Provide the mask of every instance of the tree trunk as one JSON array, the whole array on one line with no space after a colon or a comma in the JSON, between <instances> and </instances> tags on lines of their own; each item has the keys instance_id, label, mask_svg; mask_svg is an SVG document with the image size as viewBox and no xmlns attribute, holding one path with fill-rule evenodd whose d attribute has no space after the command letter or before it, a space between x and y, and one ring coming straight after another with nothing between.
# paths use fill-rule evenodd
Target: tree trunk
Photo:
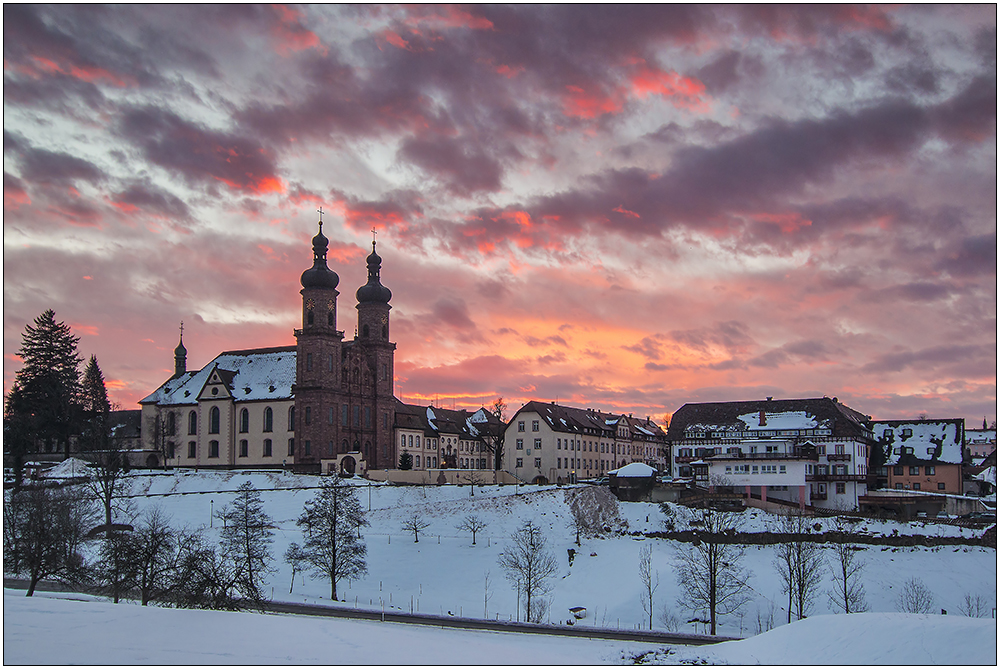
<instances>
[{"instance_id":1,"label":"tree trunk","mask_svg":"<svg viewBox=\"0 0 1000 669\"><path fill-rule=\"evenodd\" d=\"M32 575L30 579L29 586L25 597L29 597L33 596L36 586L40 579L39 576Z\"/></svg>"}]
</instances>

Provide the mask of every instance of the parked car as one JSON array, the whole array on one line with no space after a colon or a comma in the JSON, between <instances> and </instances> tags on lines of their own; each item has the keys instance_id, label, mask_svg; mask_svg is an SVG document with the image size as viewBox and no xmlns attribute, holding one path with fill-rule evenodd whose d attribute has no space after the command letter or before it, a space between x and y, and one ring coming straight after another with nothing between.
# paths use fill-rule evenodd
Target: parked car
<instances>
[{"instance_id":1,"label":"parked car","mask_svg":"<svg viewBox=\"0 0 1000 669\"><path fill-rule=\"evenodd\" d=\"M938 519L948 520L953 519L956 517L952 515L942 511L942 512L938 513L936 517Z\"/></svg>"}]
</instances>

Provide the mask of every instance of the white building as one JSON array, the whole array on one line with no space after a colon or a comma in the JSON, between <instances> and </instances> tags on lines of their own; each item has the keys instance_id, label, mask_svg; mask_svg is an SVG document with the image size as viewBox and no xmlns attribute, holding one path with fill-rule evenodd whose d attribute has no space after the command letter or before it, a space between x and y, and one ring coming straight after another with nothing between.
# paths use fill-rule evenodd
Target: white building
<instances>
[{"instance_id":1,"label":"white building","mask_svg":"<svg viewBox=\"0 0 1000 669\"><path fill-rule=\"evenodd\" d=\"M678 476L692 476L709 488L731 488L762 500L794 505L839 509L857 509L859 498L867 493L868 457L874 442L869 418L841 404L834 398L769 400L686 404L673 415L668 433Z\"/></svg>"}]
</instances>

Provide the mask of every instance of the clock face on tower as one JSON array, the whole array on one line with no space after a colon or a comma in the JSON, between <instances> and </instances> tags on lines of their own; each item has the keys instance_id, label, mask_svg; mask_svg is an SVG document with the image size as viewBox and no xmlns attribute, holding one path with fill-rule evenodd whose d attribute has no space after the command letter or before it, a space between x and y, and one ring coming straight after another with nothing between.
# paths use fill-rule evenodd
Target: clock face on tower
<instances>
[{"instance_id":1,"label":"clock face on tower","mask_svg":"<svg viewBox=\"0 0 1000 669\"><path fill-rule=\"evenodd\" d=\"M333 311L335 306L335 303L331 298L327 303L328 310Z\"/></svg>"},{"instance_id":2,"label":"clock face on tower","mask_svg":"<svg viewBox=\"0 0 1000 669\"><path fill-rule=\"evenodd\" d=\"M305 304L306 308L312 310L315 306L315 301L311 298L307 299Z\"/></svg>"}]
</instances>

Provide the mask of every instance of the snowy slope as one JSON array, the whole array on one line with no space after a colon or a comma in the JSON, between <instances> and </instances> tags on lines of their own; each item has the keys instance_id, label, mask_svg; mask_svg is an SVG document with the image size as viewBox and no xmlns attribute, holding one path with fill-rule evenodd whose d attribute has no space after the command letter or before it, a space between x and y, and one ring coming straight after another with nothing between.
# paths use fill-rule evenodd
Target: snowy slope
<instances>
[{"instance_id":1,"label":"snowy slope","mask_svg":"<svg viewBox=\"0 0 1000 669\"><path fill-rule=\"evenodd\" d=\"M547 530L548 543L560 567L552 583L550 621L564 625L571 607L587 607L587 617L575 624L626 628L649 627L640 602L641 585L637 572L639 546L650 544L660 583L653 597L657 614L664 606L684 621L691 616L679 606L674 559L679 543L667 540L632 537L614 530L660 531L667 519L657 504L611 502L600 521L613 532L582 538L582 546L576 546L569 498L587 497L607 490L590 487L523 487L501 486L476 487L472 497L468 486L413 487L374 485L355 479L362 507L367 509L371 498L370 526L363 531L368 548L368 576L360 581L339 583L338 592L344 606L379 609L383 600L387 608L431 613L507 619L517 618L517 596L496 562L511 532L529 518ZM248 480L261 489L265 507L277 525L272 550L275 560L267 594L276 600L330 605L328 582L301 574L291 583L291 570L280 559L289 544L302 538L294 522L315 491L297 488L319 485L319 477L263 472L181 472L173 475L133 476L136 509L158 504L171 516L173 525L204 526L209 533L217 533L217 519L209 529L211 510L219 511L240 484ZM895 548L869 545L863 548L867 597L873 612L895 612L897 591L910 576L919 576L934 595L934 611L944 608L954 617L967 593L986 595L989 606L996 606L996 550L978 547ZM757 617L773 614L775 625L784 623L783 594L773 565L774 547L751 547L747 549L746 564L752 575L753 601L744 608L744 615L721 618L720 635L747 636L757 632ZM930 534L971 536L983 532L937 524L863 521L858 529L869 534ZM401 528L401 522L416 508L431 525L416 544ZM746 531L766 531L773 526L774 517L757 509L743 512ZM476 513L489 524L472 546L470 534L455 529L466 514ZM827 600L828 579L809 613L814 616L833 612ZM674 505L669 518L678 530L687 528L691 511ZM681 625L677 632L703 632L701 626ZM823 529L835 528L831 519L816 519ZM832 549L824 548L826 560L832 566ZM653 627L665 630L655 615ZM576 551L571 567L568 550Z\"/></svg>"},{"instance_id":2,"label":"snowy slope","mask_svg":"<svg viewBox=\"0 0 1000 669\"><path fill-rule=\"evenodd\" d=\"M4 664L238 664L242 665L305 664L569 665L630 664L638 657L645 663L680 664L854 665L859 664L996 664L996 620L900 614L863 614L813 617L746 640L699 647L666 647L640 643L445 629L410 625L297 616L168 609L93 601L86 597L41 593L29 599L13 591L4 591ZM53 629L59 629L59 643L52 643Z\"/></svg>"}]
</instances>

